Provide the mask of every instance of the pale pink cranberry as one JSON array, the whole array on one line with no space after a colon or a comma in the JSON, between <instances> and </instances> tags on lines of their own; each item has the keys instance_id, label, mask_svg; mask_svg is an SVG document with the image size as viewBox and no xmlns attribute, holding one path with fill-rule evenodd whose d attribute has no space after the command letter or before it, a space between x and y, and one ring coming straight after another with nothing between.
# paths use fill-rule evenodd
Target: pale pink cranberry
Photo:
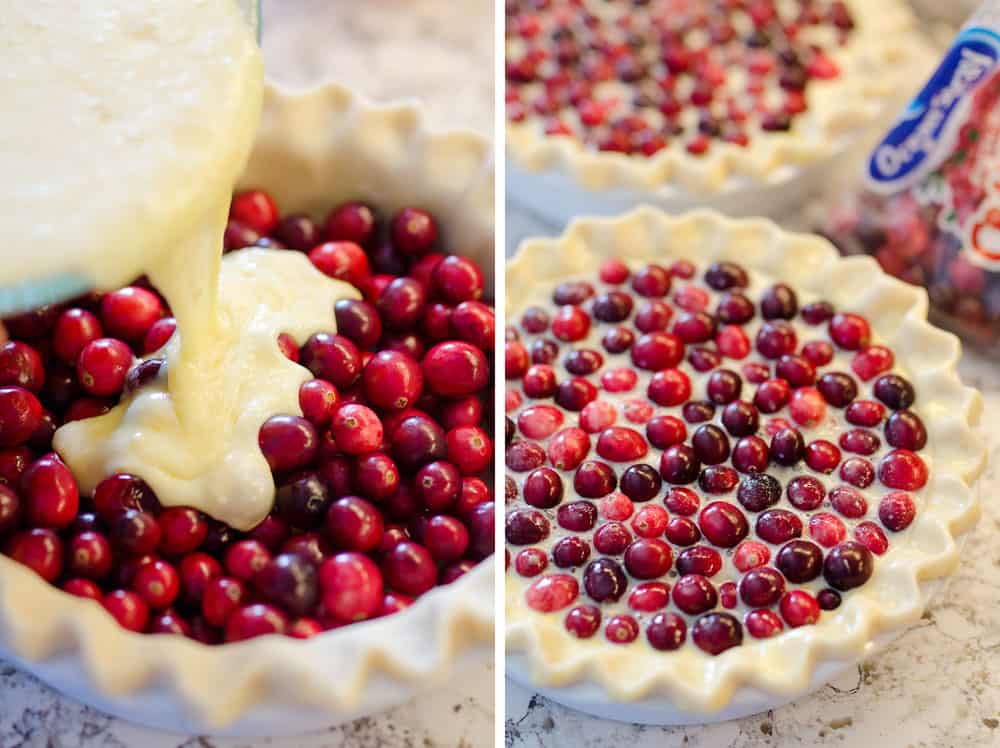
<instances>
[{"instance_id":1,"label":"pale pink cranberry","mask_svg":"<svg viewBox=\"0 0 1000 748\"><path fill-rule=\"evenodd\" d=\"M666 407L680 405L690 399L692 390L691 381L687 374L678 369L668 368L656 372L651 378L647 390L647 395L654 403Z\"/></svg>"},{"instance_id":2,"label":"pale pink cranberry","mask_svg":"<svg viewBox=\"0 0 1000 748\"><path fill-rule=\"evenodd\" d=\"M820 545L828 548L838 545L846 538L846 528L841 520L831 513L821 512L812 516L809 520L808 527L810 536Z\"/></svg>"},{"instance_id":3,"label":"pale pink cranberry","mask_svg":"<svg viewBox=\"0 0 1000 748\"><path fill-rule=\"evenodd\" d=\"M639 424L645 424L653 417L654 409L650 403L644 400L633 399L625 402L623 410L626 420L632 423Z\"/></svg>"},{"instance_id":4,"label":"pale pink cranberry","mask_svg":"<svg viewBox=\"0 0 1000 748\"><path fill-rule=\"evenodd\" d=\"M739 544L736 548L733 555L733 565L741 572L746 572L751 569L760 567L766 565L770 559L770 551L766 544L753 540L746 540Z\"/></svg>"},{"instance_id":5,"label":"pale pink cranberry","mask_svg":"<svg viewBox=\"0 0 1000 748\"><path fill-rule=\"evenodd\" d=\"M518 416L517 420L518 430L528 438L542 440L547 438L560 428L564 419L563 412L555 407L547 405L536 405L524 409Z\"/></svg>"},{"instance_id":6,"label":"pale pink cranberry","mask_svg":"<svg viewBox=\"0 0 1000 748\"><path fill-rule=\"evenodd\" d=\"M746 357L750 352L750 341L741 327L734 325L729 325L721 328L716 336L716 345L720 354L730 359L740 360Z\"/></svg>"},{"instance_id":7,"label":"pale pink cranberry","mask_svg":"<svg viewBox=\"0 0 1000 748\"><path fill-rule=\"evenodd\" d=\"M748 612L744 620L744 624L749 634L757 639L769 638L779 633L783 630L784 626L779 616L771 610L767 609L758 609Z\"/></svg>"},{"instance_id":8,"label":"pale pink cranberry","mask_svg":"<svg viewBox=\"0 0 1000 748\"><path fill-rule=\"evenodd\" d=\"M898 532L907 528L912 522L916 514L916 508L912 496L903 491L895 491L886 495L880 500L878 508L878 516L883 525L891 531Z\"/></svg>"},{"instance_id":9,"label":"pale pink cranberry","mask_svg":"<svg viewBox=\"0 0 1000 748\"><path fill-rule=\"evenodd\" d=\"M829 322L828 331L831 338L839 347L848 350L860 350L869 344L871 336L871 330L867 320L858 315L850 313L837 313Z\"/></svg>"},{"instance_id":10,"label":"pale pink cranberry","mask_svg":"<svg viewBox=\"0 0 1000 748\"><path fill-rule=\"evenodd\" d=\"M825 418L826 410L826 401L818 389L811 387L803 387L792 392L789 407L789 411L793 419L802 426L814 426L820 423Z\"/></svg>"},{"instance_id":11,"label":"pale pink cranberry","mask_svg":"<svg viewBox=\"0 0 1000 748\"><path fill-rule=\"evenodd\" d=\"M631 516L634 510L634 506L631 500L624 494L616 490L602 499L599 507L601 516L611 520L624 520Z\"/></svg>"},{"instance_id":12,"label":"pale pink cranberry","mask_svg":"<svg viewBox=\"0 0 1000 748\"><path fill-rule=\"evenodd\" d=\"M537 611L545 613L557 611L567 607L579 596L579 586L577 581L573 576L566 574L555 574L542 577L530 585L525 591L525 600L528 606Z\"/></svg>"},{"instance_id":13,"label":"pale pink cranberry","mask_svg":"<svg viewBox=\"0 0 1000 748\"><path fill-rule=\"evenodd\" d=\"M854 528L854 538L873 553L877 555L881 555L885 553L888 548L888 541L882 529L873 522L867 521L861 523Z\"/></svg>"},{"instance_id":14,"label":"pale pink cranberry","mask_svg":"<svg viewBox=\"0 0 1000 748\"><path fill-rule=\"evenodd\" d=\"M605 371L601 376L601 386L608 392L617 393L630 391L636 384L638 379L638 375L633 369L629 368L620 367Z\"/></svg>"},{"instance_id":15,"label":"pale pink cranberry","mask_svg":"<svg viewBox=\"0 0 1000 748\"><path fill-rule=\"evenodd\" d=\"M654 505L648 505L641 508L632 519L631 525L636 534L643 538L656 538L665 531L669 518L668 513L661 507Z\"/></svg>"}]
</instances>

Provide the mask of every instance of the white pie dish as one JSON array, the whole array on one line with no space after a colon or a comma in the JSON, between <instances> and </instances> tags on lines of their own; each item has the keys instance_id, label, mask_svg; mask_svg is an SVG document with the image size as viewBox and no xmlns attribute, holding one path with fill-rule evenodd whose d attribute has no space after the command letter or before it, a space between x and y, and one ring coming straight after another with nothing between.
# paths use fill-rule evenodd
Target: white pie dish
<instances>
[{"instance_id":1,"label":"white pie dish","mask_svg":"<svg viewBox=\"0 0 1000 748\"><path fill-rule=\"evenodd\" d=\"M894 348L897 366L910 378L919 394L917 409L927 425L932 478L922 492L922 507L913 525L894 536L888 552L880 558L868 583L850 592L837 610L825 614L816 625L790 630L767 640L748 640L714 658L691 647L660 653L641 640L625 646L606 643L600 635L581 641L567 633L559 616L535 613L523 601L524 581L508 572L506 589L508 673L517 682L571 707L613 719L661 724L704 723L747 715L789 702L835 677L841 670L883 646L920 617L935 590L959 562L960 537L976 523L979 499L970 487L983 466L985 451L972 429L982 407L978 393L962 385L955 370L960 348L956 338L926 323L927 294L884 274L870 258L840 258L830 243L820 237L788 233L767 220L734 220L706 210L671 217L645 206L617 219L579 219L557 240L527 239L508 266L507 319L517 319L521 310L543 299L539 292L566 278L593 277L603 259L618 258L632 264L655 260L669 266L671 259L730 260L771 280L784 281L798 291L819 294L841 309L866 315L877 339Z\"/></svg>"},{"instance_id":2,"label":"white pie dish","mask_svg":"<svg viewBox=\"0 0 1000 748\"><path fill-rule=\"evenodd\" d=\"M858 25L849 45L829 52L842 72L837 79L811 82L805 93L810 107L795 119L791 132L753 131L747 148L715 141L707 154L695 157L688 154L679 139L651 157L596 151L583 146L575 137L546 136L535 121L507 124L507 194L514 203L559 226L580 215L616 215L639 204L649 204L674 214L702 206L738 217L781 217L828 184L830 170L863 152L867 133L889 122L937 60L905 0L872 3L865 0L845 0Z\"/></svg>"},{"instance_id":3,"label":"white pie dish","mask_svg":"<svg viewBox=\"0 0 1000 748\"><path fill-rule=\"evenodd\" d=\"M447 680L469 664L486 662L493 650L493 571L492 556L451 585L433 589L401 613L331 631L307 640L270 636L233 644L207 646L182 637L140 635L123 630L99 604L64 593L5 556L0 556L0 656L83 702L135 722L190 734L275 735L307 732L387 708ZM267 188L283 211L321 212L350 199L369 200L388 212L406 205L420 205L440 218L446 246L478 260L487 273L493 266L493 192L492 147L488 140L472 132L430 133L415 105L374 106L335 84L298 93L266 87L262 120L240 188ZM492 273L488 274L487 289L492 295Z\"/></svg>"}]
</instances>

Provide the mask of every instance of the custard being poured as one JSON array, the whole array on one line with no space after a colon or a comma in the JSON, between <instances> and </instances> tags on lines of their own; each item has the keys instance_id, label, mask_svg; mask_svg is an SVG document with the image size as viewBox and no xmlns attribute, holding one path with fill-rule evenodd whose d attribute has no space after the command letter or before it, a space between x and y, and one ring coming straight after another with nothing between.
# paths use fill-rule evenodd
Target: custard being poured
<instances>
[{"instance_id":1,"label":"custard being poured","mask_svg":"<svg viewBox=\"0 0 1000 748\"><path fill-rule=\"evenodd\" d=\"M105 0L99 7L60 0L8 0L0 27L0 70L6 99L0 122L0 226L8 238L0 268L0 285L75 271L105 290L145 273L172 306L178 330L155 358L166 360L156 380L129 396L105 416L65 424L52 441L86 493L111 472L130 472L144 477L165 506L193 506L239 529L249 529L267 515L273 501L274 481L256 440L260 426L271 414L299 414L298 389L311 374L281 355L276 337L284 331L300 342L317 329L332 329L335 300L360 295L351 286L324 276L299 252L250 249L222 258L222 239L232 187L248 156L261 107L262 67L259 52L234 0Z\"/></svg>"}]
</instances>

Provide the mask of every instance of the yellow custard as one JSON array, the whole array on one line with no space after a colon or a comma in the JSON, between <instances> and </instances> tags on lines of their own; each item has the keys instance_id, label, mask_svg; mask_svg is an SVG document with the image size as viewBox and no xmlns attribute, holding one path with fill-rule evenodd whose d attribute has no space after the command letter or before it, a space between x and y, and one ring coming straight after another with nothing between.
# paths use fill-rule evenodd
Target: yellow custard
<instances>
[{"instance_id":1,"label":"yellow custard","mask_svg":"<svg viewBox=\"0 0 1000 748\"><path fill-rule=\"evenodd\" d=\"M286 359L277 347L277 334L287 331L300 343L314 331L335 329L333 306L337 299L361 296L350 285L325 277L299 252L248 249L222 258L222 240L232 188L248 156L259 117L262 94L262 62L252 35L233 0L104 0L99 7L60 0L8 0L0 24L0 75L6 99L0 125L0 227L9 239L0 268L0 284L67 271L80 272L104 290L146 273L170 304L178 323L177 333L155 357L167 360L157 380L100 417L65 424L55 435L53 445L75 474L84 493L109 474L122 471L142 476L166 506L190 505L241 530L249 529L266 516L273 502L274 483L257 441L258 428L271 414L299 414L298 389L310 372Z\"/></svg>"}]
</instances>

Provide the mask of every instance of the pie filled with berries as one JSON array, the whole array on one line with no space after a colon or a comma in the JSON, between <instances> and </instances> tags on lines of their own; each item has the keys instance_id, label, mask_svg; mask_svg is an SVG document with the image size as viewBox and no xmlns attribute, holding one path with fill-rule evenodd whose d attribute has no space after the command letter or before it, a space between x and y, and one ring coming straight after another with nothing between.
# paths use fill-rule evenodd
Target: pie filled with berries
<instances>
[{"instance_id":1,"label":"pie filled with berries","mask_svg":"<svg viewBox=\"0 0 1000 748\"><path fill-rule=\"evenodd\" d=\"M704 710L722 706L736 684L752 683L786 691L807 679L815 657L853 654L878 631L919 617L924 601L917 582L947 570L958 558L951 532L973 522L976 505L966 485L983 459L968 427L979 400L954 374L957 341L923 321L927 301L918 293L880 273L871 260L840 260L831 246L817 237L786 234L765 221L730 221L710 212L673 218L645 208L616 221L580 221L560 241L529 241L509 265L506 355L506 535L508 647L527 654L538 685L559 686L587 674L618 698L637 698L658 685L680 702Z\"/></svg>"},{"instance_id":2,"label":"pie filled with berries","mask_svg":"<svg viewBox=\"0 0 1000 748\"><path fill-rule=\"evenodd\" d=\"M374 206L357 201L331 207L321 223L301 212L282 216L268 192L254 190L235 195L225 238L226 252L262 246L306 253L316 269L361 289L364 299L343 299L330 309L329 326L300 341L282 333L273 345L313 374L299 389L299 413L276 413L259 428L259 445L274 475L274 507L265 520L244 534L190 507L163 507L141 474L109 473L90 495L82 495L72 472L52 449L53 434L61 424L102 414L156 379L164 360L156 356L176 330L162 296L144 282L41 309L4 321L9 339L0 346L0 528L4 553L71 594L99 601L125 629L154 634L179 634L206 643L231 642L271 633L306 639L326 630L397 613L436 586L451 583L493 552L493 502L489 480L493 455L488 422L494 313L484 299L483 273L472 258L440 252L439 223L425 210L409 206L383 218Z\"/></svg>"},{"instance_id":3,"label":"pie filled with berries","mask_svg":"<svg viewBox=\"0 0 1000 748\"><path fill-rule=\"evenodd\" d=\"M528 171L555 169L570 173L588 188L678 186L700 192L732 188L734 179L767 180L788 177L788 168L816 162L839 149L908 83L904 70L921 61L924 49L907 6L898 0L874 3L857 0L621 0L509 0L506 4L507 143L515 164Z\"/></svg>"}]
</instances>

